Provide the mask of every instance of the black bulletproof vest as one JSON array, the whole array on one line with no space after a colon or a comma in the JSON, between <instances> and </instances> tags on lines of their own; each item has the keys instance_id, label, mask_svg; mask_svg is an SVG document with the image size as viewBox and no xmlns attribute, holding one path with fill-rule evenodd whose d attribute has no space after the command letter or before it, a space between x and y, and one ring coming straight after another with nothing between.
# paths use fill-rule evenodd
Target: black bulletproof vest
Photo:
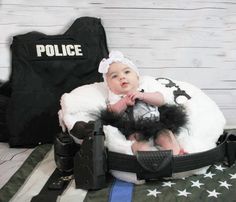
<instances>
[{"instance_id":1,"label":"black bulletproof vest","mask_svg":"<svg viewBox=\"0 0 236 202\"><path fill-rule=\"evenodd\" d=\"M91 83L102 80L101 76L97 71L100 60L108 55L108 51L104 29L99 18L83 17L76 20L68 30L62 35L57 35L51 36L36 32L32 32L22 35L14 36L11 47L12 53L12 70L10 78L12 88L12 92L7 111L7 123L10 132L9 143L11 147L34 146L38 144L51 143L55 134L61 130L59 126L57 113L60 108L60 98L64 92L68 92L77 87L82 85Z\"/></svg>"}]
</instances>

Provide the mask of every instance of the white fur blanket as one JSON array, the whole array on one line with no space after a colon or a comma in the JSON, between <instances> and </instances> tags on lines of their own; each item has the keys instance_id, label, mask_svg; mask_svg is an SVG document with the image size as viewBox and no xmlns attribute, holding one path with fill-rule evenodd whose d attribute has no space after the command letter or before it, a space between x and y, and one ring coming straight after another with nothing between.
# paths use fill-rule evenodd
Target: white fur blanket
<instances>
[{"instance_id":1,"label":"white fur blanket","mask_svg":"<svg viewBox=\"0 0 236 202\"><path fill-rule=\"evenodd\" d=\"M215 147L217 140L222 133L225 125L225 119L222 113L214 101L209 98L205 93L198 88L188 83L179 81L171 80L189 95L192 99L181 99L184 97L179 97L179 101L185 106L189 120L185 128L182 128L177 138L180 144L185 151L189 153L201 152ZM64 131L66 129L71 130L76 121L83 121L87 122L95 118L90 114L96 112L106 107L106 99L108 95L108 89L102 82L83 86L75 89L69 93L65 93L61 98L61 110L58 112L60 123ZM106 136L106 145L108 150L121 153L132 154L131 147L131 142L125 139L125 138L116 128L109 126L104 126L104 132ZM168 80L157 80L153 77L147 76L140 77L140 87L145 89L145 92L153 92L157 91L161 92L164 96L166 103L175 105L173 92L177 87L167 87L163 84ZM138 181L135 174L116 171L112 171L113 175L118 178L136 183L140 183L144 181ZM172 177L185 177L189 175L204 173L207 169L205 168L186 172L175 175Z\"/></svg>"}]
</instances>

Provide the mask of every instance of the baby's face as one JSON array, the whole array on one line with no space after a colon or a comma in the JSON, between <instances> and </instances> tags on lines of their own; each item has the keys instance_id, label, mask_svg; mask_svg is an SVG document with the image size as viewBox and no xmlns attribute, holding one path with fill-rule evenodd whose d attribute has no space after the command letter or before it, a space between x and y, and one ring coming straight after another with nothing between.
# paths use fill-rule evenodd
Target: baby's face
<instances>
[{"instance_id":1,"label":"baby's face","mask_svg":"<svg viewBox=\"0 0 236 202\"><path fill-rule=\"evenodd\" d=\"M106 78L108 86L113 93L118 94L126 94L130 92L137 91L139 84L139 78L136 72L131 68L124 64L116 62L111 64L106 75Z\"/></svg>"}]
</instances>

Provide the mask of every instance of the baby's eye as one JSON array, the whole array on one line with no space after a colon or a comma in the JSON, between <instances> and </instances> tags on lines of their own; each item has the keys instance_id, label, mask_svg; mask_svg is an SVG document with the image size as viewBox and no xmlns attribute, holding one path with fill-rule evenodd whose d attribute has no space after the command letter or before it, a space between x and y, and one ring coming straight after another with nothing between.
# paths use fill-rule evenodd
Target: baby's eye
<instances>
[{"instance_id":1,"label":"baby's eye","mask_svg":"<svg viewBox=\"0 0 236 202\"><path fill-rule=\"evenodd\" d=\"M129 74L130 72L130 70L126 70L125 73L125 74Z\"/></svg>"},{"instance_id":2,"label":"baby's eye","mask_svg":"<svg viewBox=\"0 0 236 202\"><path fill-rule=\"evenodd\" d=\"M112 78L117 78L117 75L111 75L113 76L110 78L114 79Z\"/></svg>"}]
</instances>

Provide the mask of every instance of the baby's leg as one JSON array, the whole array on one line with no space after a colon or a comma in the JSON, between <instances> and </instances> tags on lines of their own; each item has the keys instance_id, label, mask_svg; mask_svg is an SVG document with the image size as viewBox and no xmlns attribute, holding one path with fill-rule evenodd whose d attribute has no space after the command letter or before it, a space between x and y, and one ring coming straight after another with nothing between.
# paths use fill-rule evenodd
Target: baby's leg
<instances>
[{"instance_id":1,"label":"baby's leg","mask_svg":"<svg viewBox=\"0 0 236 202\"><path fill-rule=\"evenodd\" d=\"M134 141L131 147L132 151L134 154L138 151L152 151L153 149L154 148L150 146L148 142L144 141L139 141L141 142L135 141Z\"/></svg>"},{"instance_id":2,"label":"baby's leg","mask_svg":"<svg viewBox=\"0 0 236 202\"><path fill-rule=\"evenodd\" d=\"M138 151L152 151L155 150L153 149L158 150L154 148L156 147L152 147L149 143L148 141L139 141L140 137L141 134L137 133L134 133L129 136L129 140L133 141L133 143L131 147L132 151L134 154Z\"/></svg>"},{"instance_id":3,"label":"baby's leg","mask_svg":"<svg viewBox=\"0 0 236 202\"><path fill-rule=\"evenodd\" d=\"M165 129L165 130L160 131L156 139L155 138L155 143L160 146L163 150L172 150L174 155L177 155L181 153L181 148L178 141L177 140L173 133L169 130Z\"/></svg>"},{"instance_id":4,"label":"baby's leg","mask_svg":"<svg viewBox=\"0 0 236 202\"><path fill-rule=\"evenodd\" d=\"M139 137L140 134L136 132L137 133L132 133L132 134L128 136L128 139L132 141L138 141Z\"/></svg>"}]
</instances>

